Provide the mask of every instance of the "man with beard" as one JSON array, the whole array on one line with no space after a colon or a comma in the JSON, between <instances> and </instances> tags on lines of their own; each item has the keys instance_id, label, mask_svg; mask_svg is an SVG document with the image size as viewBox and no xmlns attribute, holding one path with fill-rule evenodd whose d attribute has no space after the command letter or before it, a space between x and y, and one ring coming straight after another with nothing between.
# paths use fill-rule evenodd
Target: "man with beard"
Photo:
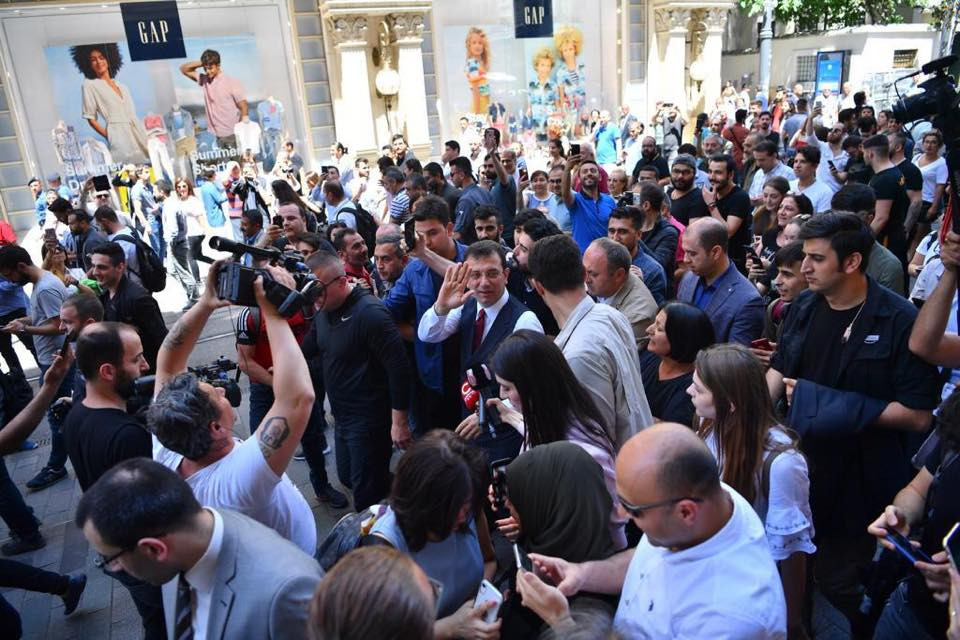
<instances>
[{"instance_id":1,"label":"man with beard","mask_svg":"<svg viewBox=\"0 0 960 640\"><path fill-rule=\"evenodd\" d=\"M671 167L670 181L671 187L666 191L670 198L670 210L672 217L679 221L685 226L689 224L690 220L711 215L702 197L702 190L695 188L694 183L697 169L695 158L687 154L679 154Z\"/></svg>"},{"instance_id":2,"label":"man with beard","mask_svg":"<svg viewBox=\"0 0 960 640\"><path fill-rule=\"evenodd\" d=\"M656 142L652 136L646 136L641 143L641 155L633 170L632 177L634 183L638 180L639 169L646 166L651 165L656 166L658 173L658 179L660 184L665 184L669 182L670 170L666 161L657 149Z\"/></svg>"},{"instance_id":3,"label":"man with beard","mask_svg":"<svg viewBox=\"0 0 960 640\"><path fill-rule=\"evenodd\" d=\"M839 174L846 169L849 159L848 153L843 148L845 133L842 123L836 123L827 130L827 142L821 142L814 132L814 120L820 113L821 108L817 106L812 116L805 121L806 145L819 147L821 155L821 161L817 168L816 180L828 186L834 194L843 186Z\"/></svg>"},{"instance_id":4,"label":"man with beard","mask_svg":"<svg viewBox=\"0 0 960 640\"><path fill-rule=\"evenodd\" d=\"M86 397L69 411L63 427L67 452L81 488L84 492L112 467L127 459L152 456L152 440L142 421L126 412L127 399L134 394L134 381L149 370L140 339L133 327L118 322L101 322L87 326L81 331L76 344L76 364L86 381ZM122 571L108 573L127 587L140 614L147 639L164 638L162 601L159 588L141 582Z\"/></svg>"},{"instance_id":5,"label":"man with beard","mask_svg":"<svg viewBox=\"0 0 960 640\"><path fill-rule=\"evenodd\" d=\"M709 167L711 188L704 187L701 191L703 199L712 217L724 223L728 229L730 258L741 272L745 272L746 253L744 247L751 243L752 208L748 194L734 184L736 165L731 155L721 155L710 158Z\"/></svg>"},{"instance_id":6,"label":"man with beard","mask_svg":"<svg viewBox=\"0 0 960 640\"><path fill-rule=\"evenodd\" d=\"M409 258L402 244L403 236L399 233L392 232L378 235L374 252L374 261L376 269L383 283L380 298L385 297L389 291L400 277L409 261Z\"/></svg>"},{"instance_id":7,"label":"man with beard","mask_svg":"<svg viewBox=\"0 0 960 640\"><path fill-rule=\"evenodd\" d=\"M115 242L109 242L95 248L91 254L92 271L103 291L100 301L104 309L104 320L127 323L137 331L143 343L144 355L151 371L155 371L157 355L161 344L168 333L162 314L156 301L146 289L129 278L123 249Z\"/></svg>"},{"instance_id":8,"label":"man with beard","mask_svg":"<svg viewBox=\"0 0 960 640\"><path fill-rule=\"evenodd\" d=\"M451 211L455 211L461 192L448 181L440 164L431 162L424 166L424 171L423 176L426 181L427 190L430 194L439 196L444 199ZM455 158L460 156L458 155L450 159L451 162Z\"/></svg>"}]
</instances>

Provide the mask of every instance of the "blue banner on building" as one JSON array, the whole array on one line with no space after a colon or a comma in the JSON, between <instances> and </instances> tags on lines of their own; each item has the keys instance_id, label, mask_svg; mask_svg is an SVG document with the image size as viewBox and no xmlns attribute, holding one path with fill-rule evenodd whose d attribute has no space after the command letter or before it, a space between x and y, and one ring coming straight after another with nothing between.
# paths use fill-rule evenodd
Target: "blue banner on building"
<instances>
[{"instance_id":1,"label":"blue banner on building","mask_svg":"<svg viewBox=\"0 0 960 640\"><path fill-rule=\"evenodd\" d=\"M129 50L132 61L184 58L186 57L180 20L176 1L152 1L150 2L138 2L120 3L120 7Z\"/></svg>"},{"instance_id":2,"label":"blue banner on building","mask_svg":"<svg viewBox=\"0 0 960 640\"><path fill-rule=\"evenodd\" d=\"M549 37L553 35L552 0L514 0L515 37L519 39L524 38L532 38Z\"/></svg>"},{"instance_id":3,"label":"blue banner on building","mask_svg":"<svg viewBox=\"0 0 960 640\"><path fill-rule=\"evenodd\" d=\"M840 93L843 80L843 72L845 51L832 51L830 52L821 52L817 53L816 64L816 87L815 92L819 92L823 89L828 88L835 94Z\"/></svg>"}]
</instances>

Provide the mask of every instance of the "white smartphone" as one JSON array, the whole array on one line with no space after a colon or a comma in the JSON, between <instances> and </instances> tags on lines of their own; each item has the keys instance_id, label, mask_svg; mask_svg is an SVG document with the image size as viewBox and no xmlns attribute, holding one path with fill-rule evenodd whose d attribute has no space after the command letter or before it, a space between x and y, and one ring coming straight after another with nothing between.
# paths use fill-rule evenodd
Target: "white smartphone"
<instances>
[{"instance_id":1,"label":"white smartphone","mask_svg":"<svg viewBox=\"0 0 960 640\"><path fill-rule=\"evenodd\" d=\"M481 583L477 595L475 599L474 608L478 608L483 606L490 602L497 603L485 612L483 619L487 623L492 623L496 621L501 606L503 602L503 596L488 580L484 579Z\"/></svg>"}]
</instances>

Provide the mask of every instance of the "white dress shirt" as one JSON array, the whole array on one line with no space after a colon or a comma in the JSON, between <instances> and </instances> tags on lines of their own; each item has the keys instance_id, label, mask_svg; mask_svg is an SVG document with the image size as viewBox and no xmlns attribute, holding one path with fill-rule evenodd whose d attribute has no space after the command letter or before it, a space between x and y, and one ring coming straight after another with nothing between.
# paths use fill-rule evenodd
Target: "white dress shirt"
<instances>
[{"instance_id":1,"label":"white dress shirt","mask_svg":"<svg viewBox=\"0 0 960 640\"><path fill-rule=\"evenodd\" d=\"M762 196L763 188L765 181L770 177L778 176L786 178L788 181L795 180L796 176L791 168L782 162L777 161L777 164L768 172L760 170L755 173L753 180L749 189L749 195L752 200Z\"/></svg>"},{"instance_id":2,"label":"white dress shirt","mask_svg":"<svg viewBox=\"0 0 960 640\"><path fill-rule=\"evenodd\" d=\"M203 640L207 638L210 608L220 552L222 547L224 528L222 517L215 509L204 507L213 515L214 521L213 532L207 549L195 565L183 575L191 588L193 636L194 640ZM172 603L176 606L179 575L162 586L165 603Z\"/></svg>"},{"instance_id":3,"label":"white dress shirt","mask_svg":"<svg viewBox=\"0 0 960 640\"><path fill-rule=\"evenodd\" d=\"M453 309L445 316L440 316L435 312L435 307L431 306L423 315L418 327L418 337L421 341L429 343L439 343L458 332L463 306ZM486 315L483 335L481 341L486 338L499 313L509 300L509 292L505 289L501 297L492 306L484 308L477 304L477 316L482 308ZM528 310L521 314L512 330L529 329L540 333L544 332L541 324L533 312Z\"/></svg>"}]
</instances>

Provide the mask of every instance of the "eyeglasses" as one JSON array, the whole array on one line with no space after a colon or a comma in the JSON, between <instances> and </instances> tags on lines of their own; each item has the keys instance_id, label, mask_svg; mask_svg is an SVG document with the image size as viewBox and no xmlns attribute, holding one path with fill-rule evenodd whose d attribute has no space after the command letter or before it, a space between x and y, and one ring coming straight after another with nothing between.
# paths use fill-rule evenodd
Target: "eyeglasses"
<instances>
[{"instance_id":1,"label":"eyeglasses","mask_svg":"<svg viewBox=\"0 0 960 640\"><path fill-rule=\"evenodd\" d=\"M96 558L94 560L94 565L100 569L105 570L117 559L124 554L130 551L130 549L123 549L113 555L107 556L98 553Z\"/></svg>"},{"instance_id":2,"label":"eyeglasses","mask_svg":"<svg viewBox=\"0 0 960 640\"><path fill-rule=\"evenodd\" d=\"M618 494L618 500L623 509L632 517L637 518L642 517L644 512L653 509L672 505L685 500L689 500L696 503L702 503L704 499L689 496L670 499L645 505L635 505L628 502Z\"/></svg>"},{"instance_id":3,"label":"eyeglasses","mask_svg":"<svg viewBox=\"0 0 960 640\"><path fill-rule=\"evenodd\" d=\"M443 583L440 582L428 576L427 578L432 590L434 598L434 603L437 611L439 611L440 601L442 596L443 590Z\"/></svg>"}]
</instances>

